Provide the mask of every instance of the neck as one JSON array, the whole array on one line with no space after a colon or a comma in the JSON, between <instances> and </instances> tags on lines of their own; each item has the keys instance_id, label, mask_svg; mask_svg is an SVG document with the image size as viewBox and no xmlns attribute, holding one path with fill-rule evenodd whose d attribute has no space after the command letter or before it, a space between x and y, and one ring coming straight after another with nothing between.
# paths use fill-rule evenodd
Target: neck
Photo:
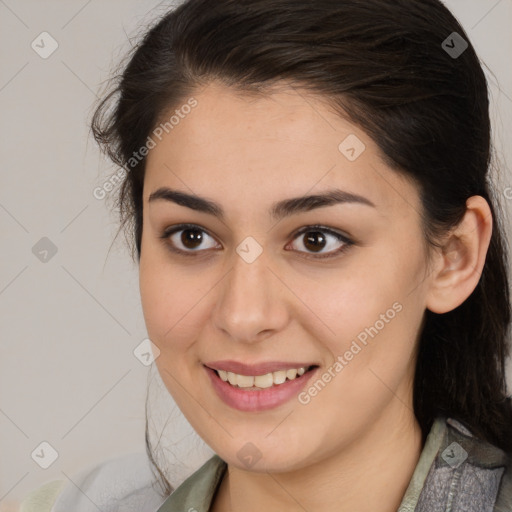
<instances>
[{"instance_id":1,"label":"neck","mask_svg":"<svg viewBox=\"0 0 512 512\"><path fill-rule=\"evenodd\" d=\"M216 512L254 512L264 510L271 512L279 510L303 512L307 510L328 510L368 512L396 512L402 500L423 448L421 429L412 411L394 398L393 403L394 410L383 413L360 438L341 451L301 469L285 473L256 473L235 468L230 465L220 486L211 511Z\"/></svg>"}]
</instances>

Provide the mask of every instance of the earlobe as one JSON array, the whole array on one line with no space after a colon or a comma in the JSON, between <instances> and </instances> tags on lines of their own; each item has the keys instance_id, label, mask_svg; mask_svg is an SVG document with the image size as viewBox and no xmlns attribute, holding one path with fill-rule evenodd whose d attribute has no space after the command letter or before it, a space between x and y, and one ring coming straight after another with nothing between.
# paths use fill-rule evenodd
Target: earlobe
<instances>
[{"instance_id":1,"label":"earlobe","mask_svg":"<svg viewBox=\"0 0 512 512\"><path fill-rule=\"evenodd\" d=\"M480 196L471 196L466 203L466 212L462 220L457 227L453 229L443 245L442 250L436 255L437 261L436 268L430 279L430 284L427 297L426 308L433 312L441 314L451 311L463 303L471 294L478 284L482 273L492 233L492 213L486 200Z\"/></svg>"}]
</instances>

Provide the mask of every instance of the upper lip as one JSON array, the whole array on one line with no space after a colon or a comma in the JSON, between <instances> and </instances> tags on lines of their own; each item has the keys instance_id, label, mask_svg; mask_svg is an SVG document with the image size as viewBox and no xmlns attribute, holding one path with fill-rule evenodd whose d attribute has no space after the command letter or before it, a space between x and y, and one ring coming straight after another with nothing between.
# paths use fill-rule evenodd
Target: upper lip
<instances>
[{"instance_id":1,"label":"upper lip","mask_svg":"<svg viewBox=\"0 0 512 512\"><path fill-rule=\"evenodd\" d=\"M205 366L215 370L222 370L242 375L253 376L264 375L275 371L293 369L298 369L302 367L307 369L311 366L317 366L309 362L296 362L274 361L263 362L256 364L249 364L232 360L222 360L205 363Z\"/></svg>"}]
</instances>

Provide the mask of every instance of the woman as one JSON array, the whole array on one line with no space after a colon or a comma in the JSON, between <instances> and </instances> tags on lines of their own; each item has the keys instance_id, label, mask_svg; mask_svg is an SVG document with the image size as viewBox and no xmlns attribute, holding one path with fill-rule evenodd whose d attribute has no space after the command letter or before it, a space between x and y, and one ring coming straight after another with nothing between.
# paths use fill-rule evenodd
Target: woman
<instances>
[{"instance_id":1,"label":"woman","mask_svg":"<svg viewBox=\"0 0 512 512\"><path fill-rule=\"evenodd\" d=\"M175 490L151 457L165 488L158 511L315 510L399 511L490 510L512 511L512 407L504 379L510 311L506 248L499 208L490 180L490 124L486 81L475 51L461 26L439 0L317 0L188 0L162 18L137 46L115 89L100 103L91 125L96 139L112 160L127 172L120 194L121 223L132 235L140 270L140 288L144 316L161 379L189 422L216 454Z\"/></svg>"}]
</instances>

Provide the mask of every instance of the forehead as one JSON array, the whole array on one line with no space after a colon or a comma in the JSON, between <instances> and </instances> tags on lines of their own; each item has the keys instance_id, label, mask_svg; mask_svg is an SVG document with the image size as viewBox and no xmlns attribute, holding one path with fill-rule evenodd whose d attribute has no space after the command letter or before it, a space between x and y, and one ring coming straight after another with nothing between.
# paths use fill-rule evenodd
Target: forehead
<instances>
[{"instance_id":1,"label":"forehead","mask_svg":"<svg viewBox=\"0 0 512 512\"><path fill-rule=\"evenodd\" d=\"M226 86L218 82L213 82L197 90L193 95L198 104L172 128L173 133L182 132L190 145L199 145L207 150L209 141L226 146L242 142L244 147L249 145L253 139L255 144L276 141L283 143L328 148L330 143L337 147L337 139L345 134L362 131L333 111L326 98L305 90L293 87L285 82L259 93L242 91Z\"/></svg>"},{"instance_id":2,"label":"forehead","mask_svg":"<svg viewBox=\"0 0 512 512\"><path fill-rule=\"evenodd\" d=\"M381 157L380 149L363 130L333 110L325 99L306 91L284 86L265 95L244 93L215 82L195 91L191 96L196 102L194 107L181 110L178 104L166 117L174 116L174 121L158 138L153 137L157 145L147 155L145 186L145 201L154 187L166 185L189 188L198 194L214 195L227 201L235 188L239 197L244 194L262 200L311 193L317 188L338 187L353 193L366 195L375 204L398 206L415 190L412 182L386 166ZM356 152L346 153L347 145ZM191 98L185 98L183 105Z\"/></svg>"}]
</instances>

